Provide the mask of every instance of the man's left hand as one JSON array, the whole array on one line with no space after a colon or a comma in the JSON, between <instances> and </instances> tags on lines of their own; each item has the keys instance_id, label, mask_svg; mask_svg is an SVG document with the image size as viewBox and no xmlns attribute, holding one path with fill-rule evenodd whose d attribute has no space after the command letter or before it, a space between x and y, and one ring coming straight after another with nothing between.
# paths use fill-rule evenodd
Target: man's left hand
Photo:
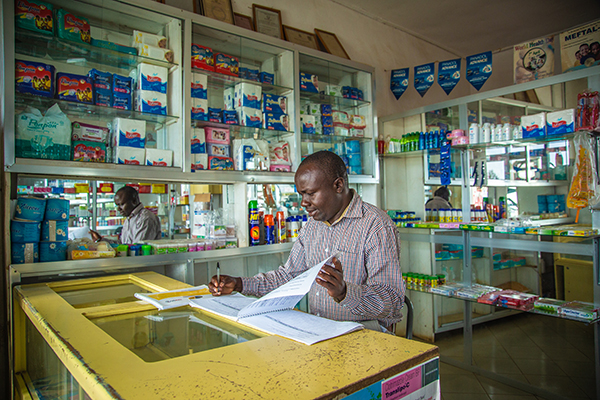
<instances>
[{"instance_id":1,"label":"man's left hand","mask_svg":"<svg viewBox=\"0 0 600 400\"><path fill-rule=\"evenodd\" d=\"M317 283L327 289L329 295L337 302L341 302L346 296L346 284L343 278L343 272L341 262L335 256L332 260L332 265L327 264L323 266L318 274Z\"/></svg>"}]
</instances>

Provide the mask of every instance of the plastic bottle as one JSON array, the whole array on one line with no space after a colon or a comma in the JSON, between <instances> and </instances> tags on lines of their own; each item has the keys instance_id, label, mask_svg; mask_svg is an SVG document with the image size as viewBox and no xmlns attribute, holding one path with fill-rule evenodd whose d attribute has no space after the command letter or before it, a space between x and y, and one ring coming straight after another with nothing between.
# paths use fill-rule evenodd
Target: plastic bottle
<instances>
[{"instance_id":1,"label":"plastic bottle","mask_svg":"<svg viewBox=\"0 0 600 400\"><path fill-rule=\"evenodd\" d=\"M258 205L256 199L249 202L249 246L255 246L259 245L260 241L260 216L258 210Z\"/></svg>"},{"instance_id":2,"label":"plastic bottle","mask_svg":"<svg viewBox=\"0 0 600 400\"><path fill-rule=\"evenodd\" d=\"M472 123L469 128L469 142L470 144L474 144L479 143L480 132L480 128L478 124L476 123Z\"/></svg>"},{"instance_id":3,"label":"plastic bottle","mask_svg":"<svg viewBox=\"0 0 600 400\"><path fill-rule=\"evenodd\" d=\"M287 237L287 241L291 242L292 240L293 235L292 230L292 222L293 218L292 216L288 216L286 220L286 227Z\"/></svg>"},{"instance_id":4,"label":"plastic bottle","mask_svg":"<svg viewBox=\"0 0 600 400\"><path fill-rule=\"evenodd\" d=\"M276 239L276 243L285 243L287 240L286 222L284 217L284 213L282 211L278 211L276 215L275 225Z\"/></svg>"},{"instance_id":5,"label":"plastic bottle","mask_svg":"<svg viewBox=\"0 0 600 400\"><path fill-rule=\"evenodd\" d=\"M419 150L424 150L426 146L425 145L425 136L423 132L420 132L419 135Z\"/></svg>"},{"instance_id":6,"label":"plastic bottle","mask_svg":"<svg viewBox=\"0 0 600 400\"><path fill-rule=\"evenodd\" d=\"M265 234L265 244L275 244L275 226L274 219L272 214L266 214L264 218Z\"/></svg>"},{"instance_id":7,"label":"plastic bottle","mask_svg":"<svg viewBox=\"0 0 600 400\"><path fill-rule=\"evenodd\" d=\"M265 232L264 215L264 211L259 211L259 245L264 245L265 243Z\"/></svg>"},{"instance_id":8,"label":"plastic bottle","mask_svg":"<svg viewBox=\"0 0 600 400\"><path fill-rule=\"evenodd\" d=\"M481 129L480 143L489 143L491 140L491 125L488 123L484 123L483 126L482 131Z\"/></svg>"},{"instance_id":9,"label":"plastic bottle","mask_svg":"<svg viewBox=\"0 0 600 400\"><path fill-rule=\"evenodd\" d=\"M500 214L499 217L501 219L506 218L506 202L504 197L500 197L499 200L499 209L500 207L499 214Z\"/></svg>"},{"instance_id":10,"label":"plastic bottle","mask_svg":"<svg viewBox=\"0 0 600 400\"><path fill-rule=\"evenodd\" d=\"M291 217L291 241L294 242L298 239L298 234L300 229L300 225L299 216L294 216L296 217Z\"/></svg>"}]
</instances>

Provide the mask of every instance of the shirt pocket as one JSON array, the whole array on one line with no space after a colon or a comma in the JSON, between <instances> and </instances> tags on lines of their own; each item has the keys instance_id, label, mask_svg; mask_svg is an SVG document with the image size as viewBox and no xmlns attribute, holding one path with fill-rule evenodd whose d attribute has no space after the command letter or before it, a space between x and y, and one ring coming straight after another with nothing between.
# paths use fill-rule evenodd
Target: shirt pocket
<instances>
[{"instance_id":1,"label":"shirt pocket","mask_svg":"<svg viewBox=\"0 0 600 400\"><path fill-rule=\"evenodd\" d=\"M364 259L364 248L360 243L342 242L336 250L341 252L340 260L341 262L345 280L355 283L362 283L366 273Z\"/></svg>"}]
</instances>

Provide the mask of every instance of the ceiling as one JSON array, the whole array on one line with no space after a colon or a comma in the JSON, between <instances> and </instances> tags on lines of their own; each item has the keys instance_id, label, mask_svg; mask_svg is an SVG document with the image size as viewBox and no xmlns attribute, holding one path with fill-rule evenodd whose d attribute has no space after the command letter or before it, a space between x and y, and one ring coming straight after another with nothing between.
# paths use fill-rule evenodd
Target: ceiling
<instances>
[{"instance_id":1,"label":"ceiling","mask_svg":"<svg viewBox=\"0 0 600 400\"><path fill-rule=\"evenodd\" d=\"M563 32L578 25L600 19L600 0L434 0L331 0L337 3L438 46L460 57L464 57L481 52L498 50L547 35Z\"/></svg>"}]
</instances>

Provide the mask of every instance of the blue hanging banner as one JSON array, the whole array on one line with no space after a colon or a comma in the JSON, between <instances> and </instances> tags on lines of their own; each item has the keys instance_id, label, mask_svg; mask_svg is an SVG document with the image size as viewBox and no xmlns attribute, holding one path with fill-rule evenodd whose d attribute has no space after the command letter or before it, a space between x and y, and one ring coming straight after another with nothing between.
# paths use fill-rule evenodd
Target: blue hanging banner
<instances>
[{"instance_id":1,"label":"blue hanging banner","mask_svg":"<svg viewBox=\"0 0 600 400\"><path fill-rule=\"evenodd\" d=\"M461 58L458 59L445 61L438 64L438 83L448 96L460 80Z\"/></svg>"},{"instance_id":2,"label":"blue hanging banner","mask_svg":"<svg viewBox=\"0 0 600 400\"><path fill-rule=\"evenodd\" d=\"M390 88L397 100L403 95L408 86L409 68L405 68L401 69L391 70L391 77Z\"/></svg>"},{"instance_id":3,"label":"blue hanging banner","mask_svg":"<svg viewBox=\"0 0 600 400\"><path fill-rule=\"evenodd\" d=\"M492 74L492 55L491 51L486 52L470 56L466 58L466 78L478 92Z\"/></svg>"},{"instance_id":4,"label":"blue hanging banner","mask_svg":"<svg viewBox=\"0 0 600 400\"><path fill-rule=\"evenodd\" d=\"M434 81L434 63L430 63L419 66L414 67L414 82L415 88L419 93L423 97L432 85Z\"/></svg>"}]
</instances>

